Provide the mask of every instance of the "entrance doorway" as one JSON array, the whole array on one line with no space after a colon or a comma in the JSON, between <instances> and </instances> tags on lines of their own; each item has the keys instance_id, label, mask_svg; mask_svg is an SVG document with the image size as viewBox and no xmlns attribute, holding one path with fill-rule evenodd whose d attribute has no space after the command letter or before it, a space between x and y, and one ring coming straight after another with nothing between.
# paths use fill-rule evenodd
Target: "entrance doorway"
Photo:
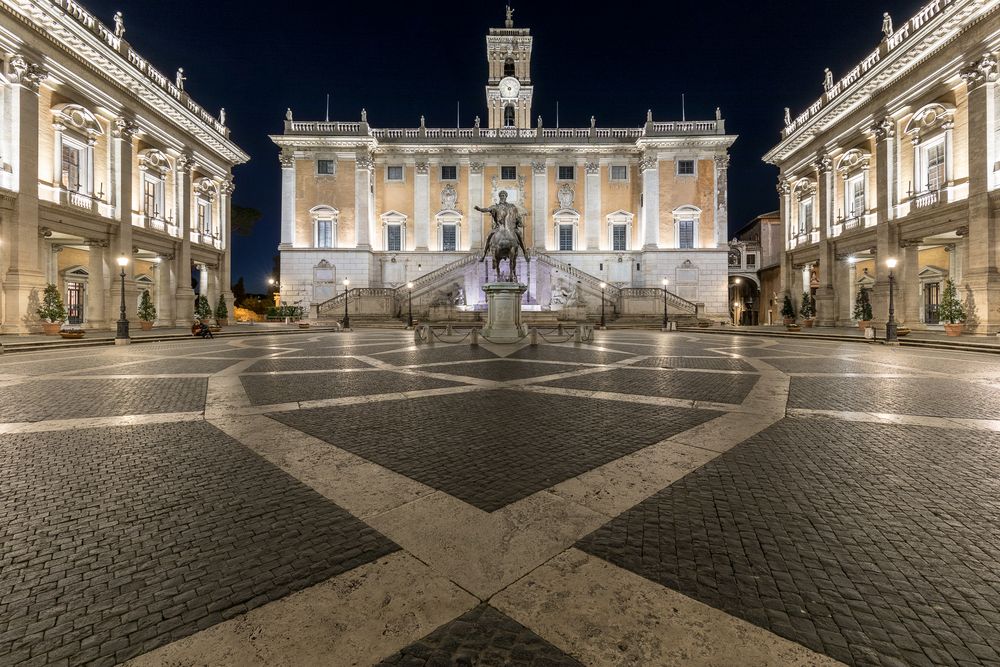
<instances>
[{"instance_id":1,"label":"entrance doorway","mask_svg":"<svg viewBox=\"0 0 1000 667\"><path fill-rule=\"evenodd\" d=\"M83 323L83 302L84 288L83 284L74 282L67 282L66 287L67 298L66 296L67 322L73 325L78 325Z\"/></svg>"},{"instance_id":2,"label":"entrance doorway","mask_svg":"<svg viewBox=\"0 0 1000 667\"><path fill-rule=\"evenodd\" d=\"M926 283L924 286L924 292L925 298L924 302L925 324L939 324L939 313L938 315L940 292L940 283Z\"/></svg>"}]
</instances>

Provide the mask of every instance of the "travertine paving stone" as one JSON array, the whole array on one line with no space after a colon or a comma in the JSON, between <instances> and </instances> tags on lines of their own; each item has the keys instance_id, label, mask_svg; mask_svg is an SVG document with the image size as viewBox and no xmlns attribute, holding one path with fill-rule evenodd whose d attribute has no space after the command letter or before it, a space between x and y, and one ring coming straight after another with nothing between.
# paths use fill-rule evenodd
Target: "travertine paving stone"
<instances>
[{"instance_id":1,"label":"travertine paving stone","mask_svg":"<svg viewBox=\"0 0 1000 667\"><path fill-rule=\"evenodd\" d=\"M510 355L510 359L524 359L548 361L564 361L595 364L612 364L636 355L629 352L606 351L596 350L580 345L575 346L568 344L566 345L541 345L533 347L525 347Z\"/></svg>"},{"instance_id":2,"label":"travertine paving stone","mask_svg":"<svg viewBox=\"0 0 1000 667\"><path fill-rule=\"evenodd\" d=\"M743 375L688 372L674 372L667 370L642 368L616 369L590 375L553 380L542 385L557 387L674 398L725 403L740 403L756 383L758 376L750 374Z\"/></svg>"},{"instance_id":3,"label":"travertine paving stone","mask_svg":"<svg viewBox=\"0 0 1000 667\"><path fill-rule=\"evenodd\" d=\"M358 372L302 375L292 378L285 376L251 375L240 377L253 405L262 405L340 397L414 391L456 386L461 383L411 374L388 371L367 370Z\"/></svg>"},{"instance_id":4,"label":"travertine paving stone","mask_svg":"<svg viewBox=\"0 0 1000 667\"><path fill-rule=\"evenodd\" d=\"M1000 392L986 390L983 386L948 378L826 378L792 377L788 407L834 410L968 418L996 418L1000 413Z\"/></svg>"},{"instance_id":5,"label":"travertine paving stone","mask_svg":"<svg viewBox=\"0 0 1000 667\"><path fill-rule=\"evenodd\" d=\"M80 380L46 379L33 380L9 387L0 387L0 403L3 407L3 421L33 421L119 415L203 411L207 387L207 378L174 378L148 379L92 379Z\"/></svg>"},{"instance_id":6,"label":"travertine paving stone","mask_svg":"<svg viewBox=\"0 0 1000 667\"><path fill-rule=\"evenodd\" d=\"M108 366L89 370L80 375L147 375L170 374L212 374L228 368L239 360L167 358L119 366Z\"/></svg>"},{"instance_id":7,"label":"travertine paving stone","mask_svg":"<svg viewBox=\"0 0 1000 667\"><path fill-rule=\"evenodd\" d=\"M508 389L398 401L389 408L379 404L365 404L273 414L276 420L469 503L490 513L512 502L718 416L716 412L641 405L625 406L620 402L533 394Z\"/></svg>"},{"instance_id":8,"label":"travertine paving stone","mask_svg":"<svg viewBox=\"0 0 1000 667\"><path fill-rule=\"evenodd\" d=\"M904 368L895 368L889 365L833 358L776 358L767 360L769 364L786 373L828 373L832 374L847 373L854 373L870 375L895 374L905 374L913 372ZM894 364L895 360L887 357L886 364Z\"/></svg>"},{"instance_id":9,"label":"travertine paving stone","mask_svg":"<svg viewBox=\"0 0 1000 667\"><path fill-rule=\"evenodd\" d=\"M373 560L397 549L392 542L205 422L53 432L18 436L0 436L0 665L57 664L66 657L74 664L105 665L117 663Z\"/></svg>"},{"instance_id":10,"label":"travertine paving stone","mask_svg":"<svg viewBox=\"0 0 1000 667\"><path fill-rule=\"evenodd\" d=\"M278 372L320 370L332 370L362 368L371 368L371 366L363 361L347 356L327 356L320 358L290 358L284 357L273 359L262 360L251 365L246 372Z\"/></svg>"},{"instance_id":11,"label":"travertine paving stone","mask_svg":"<svg viewBox=\"0 0 1000 667\"><path fill-rule=\"evenodd\" d=\"M380 361L398 366L402 366L451 361L461 361L477 359L492 359L497 357L482 346L434 344L436 345L423 345L417 349L411 351L379 353L363 352Z\"/></svg>"},{"instance_id":12,"label":"travertine paving stone","mask_svg":"<svg viewBox=\"0 0 1000 667\"><path fill-rule=\"evenodd\" d=\"M695 356L690 357L680 356L657 356L642 360L630 365L635 367L699 369L737 371L754 373L756 368L741 359L723 358L707 358Z\"/></svg>"},{"instance_id":13,"label":"travertine paving stone","mask_svg":"<svg viewBox=\"0 0 1000 667\"><path fill-rule=\"evenodd\" d=\"M560 364L527 362L508 359L499 360L482 363L473 363L435 366L424 369L438 373L443 373L503 382L563 373L579 370L580 366Z\"/></svg>"},{"instance_id":14,"label":"travertine paving stone","mask_svg":"<svg viewBox=\"0 0 1000 667\"><path fill-rule=\"evenodd\" d=\"M851 665L993 665L1000 661L1000 528L995 470L1000 469L1000 435L941 429L867 424L818 419L785 419L629 510L578 543L583 550Z\"/></svg>"},{"instance_id":15,"label":"travertine paving stone","mask_svg":"<svg viewBox=\"0 0 1000 667\"><path fill-rule=\"evenodd\" d=\"M507 616L486 604L482 604L436 630L428 636L380 662L380 666L430 667L437 665L501 666L512 665L527 667L582 667L582 664Z\"/></svg>"}]
</instances>

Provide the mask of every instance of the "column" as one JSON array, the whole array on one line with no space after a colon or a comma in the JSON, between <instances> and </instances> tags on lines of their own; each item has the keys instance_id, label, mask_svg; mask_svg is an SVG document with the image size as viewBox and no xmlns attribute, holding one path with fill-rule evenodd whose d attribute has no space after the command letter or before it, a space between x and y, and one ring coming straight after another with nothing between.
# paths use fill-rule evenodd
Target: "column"
<instances>
[{"instance_id":1,"label":"column","mask_svg":"<svg viewBox=\"0 0 1000 667\"><path fill-rule=\"evenodd\" d=\"M174 313L176 285L176 275L174 271L175 265L173 261L174 255L159 255L156 270L156 293L155 304L157 311L156 325L171 326L175 323Z\"/></svg>"},{"instance_id":2,"label":"column","mask_svg":"<svg viewBox=\"0 0 1000 667\"><path fill-rule=\"evenodd\" d=\"M885 117L872 128L876 143L876 176L877 198L876 207L877 223L876 232L875 283L871 297L874 325L883 328L888 317L888 268L885 261L889 258L900 259L900 252L897 225L893 221L895 216L896 194L896 178L895 121L890 117Z\"/></svg>"},{"instance_id":3,"label":"column","mask_svg":"<svg viewBox=\"0 0 1000 667\"><path fill-rule=\"evenodd\" d=\"M372 211L370 195L372 188L372 181L374 166L374 158L366 150L356 156L355 187L355 242L357 248L371 249L371 242Z\"/></svg>"},{"instance_id":4,"label":"column","mask_svg":"<svg viewBox=\"0 0 1000 667\"><path fill-rule=\"evenodd\" d=\"M281 211L281 232L279 249L293 247L295 243L295 159L291 152L283 150L279 157L281 168L281 194L282 198Z\"/></svg>"},{"instance_id":5,"label":"column","mask_svg":"<svg viewBox=\"0 0 1000 667\"><path fill-rule=\"evenodd\" d=\"M236 188L232 179L225 179L220 186L220 235L222 246L222 252L219 258L219 270L220 292L225 300L229 317L233 316L234 298L231 288L232 284L231 267L231 208L232 194Z\"/></svg>"},{"instance_id":6,"label":"column","mask_svg":"<svg viewBox=\"0 0 1000 667\"><path fill-rule=\"evenodd\" d=\"M215 307L211 300L209 290L209 277L208 266L204 263L200 263L195 266L199 270L198 286L199 284L198 291L199 296L204 296L209 301L209 305Z\"/></svg>"},{"instance_id":7,"label":"column","mask_svg":"<svg viewBox=\"0 0 1000 667\"><path fill-rule=\"evenodd\" d=\"M585 164L585 183L586 193L585 197L584 236L587 250L595 251L599 250L600 234L601 196L600 166L598 160L588 160Z\"/></svg>"},{"instance_id":8,"label":"column","mask_svg":"<svg viewBox=\"0 0 1000 667\"><path fill-rule=\"evenodd\" d=\"M898 322L911 326L920 323L920 310L921 288L919 277L919 245L916 241L902 244L896 275L895 315Z\"/></svg>"},{"instance_id":9,"label":"column","mask_svg":"<svg viewBox=\"0 0 1000 667\"><path fill-rule=\"evenodd\" d=\"M715 155L715 210L714 235L716 247L721 248L726 248L728 244L728 168L730 161L728 154Z\"/></svg>"},{"instance_id":10,"label":"column","mask_svg":"<svg viewBox=\"0 0 1000 667\"><path fill-rule=\"evenodd\" d=\"M792 234L791 227L791 180L781 177L776 187L779 197L779 213L782 224L781 270L779 280L778 298L783 300L783 295L789 292L791 279L790 253L787 251L788 241ZM780 313L781 303L778 307Z\"/></svg>"},{"instance_id":11,"label":"column","mask_svg":"<svg viewBox=\"0 0 1000 667\"><path fill-rule=\"evenodd\" d=\"M430 203L429 166L426 160L418 160L415 166L414 185L414 234L416 251L429 251L430 226Z\"/></svg>"},{"instance_id":12,"label":"column","mask_svg":"<svg viewBox=\"0 0 1000 667\"><path fill-rule=\"evenodd\" d=\"M109 276L107 271L108 259L108 242L104 240L88 240L88 281L86 295L86 320L89 328L98 329L108 328L109 324L106 318L105 286L109 284Z\"/></svg>"},{"instance_id":13,"label":"column","mask_svg":"<svg viewBox=\"0 0 1000 667\"><path fill-rule=\"evenodd\" d=\"M837 326L852 326L854 298L854 289L856 266L852 261L838 261L834 270L836 282L835 288L837 292Z\"/></svg>"},{"instance_id":14,"label":"column","mask_svg":"<svg viewBox=\"0 0 1000 667\"><path fill-rule=\"evenodd\" d=\"M469 167L468 195L469 237L469 250L481 249L483 242L483 225L482 214L475 211L473 206L483 206L483 177L484 163L480 161L471 161ZM467 295L472 293L467 290Z\"/></svg>"},{"instance_id":15,"label":"column","mask_svg":"<svg viewBox=\"0 0 1000 667\"><path fill-rule=\"evenodd\" d=\"M966 329L980 333L1000 333L1000 217L991 208L989 200L989 184L996 157L993 150L995 107L995 91L998 72L996 60L987 54L963 73L968 89L968 152L970 181L968 214L969 223L967 252L963 264L963 285L958 286L960 299L967 300L966 307L969 317Z\"/></svg>"},{"instance_id":16,"label":"column","mask_svg":"<svg viewBox=\"0 0 1000 667\"><path fill-rule=\"evenodd\" d=\"M124 256L130 260L126 268L126 290L132 287L131 283L134 276L134 264L131 260L133 244L132 240L133 176L133 160L132 139L137 130L135 122L122 116L115 119L112 135L113 182L111 189L118 225L117 242L114 249L115 257Z\"/></svg>"},{"instance_id":17,"label":"column","mask_svg":"<svg viewBox=\"0 0 1000 667\"><path fill-rule=\"evenodd\" d=\"M546 223L549 208L547 167L543 159L532 162L533 181L532 186L533 201L532 206L532 244L535 251L545 252L547 242L547 227Z\"/></svg>"},{"instance_id":18,"label":"column","mask_svg":"<svg viewBox=\"0 0 1000 667\"><path fill-rule=\"evenodd\" d=\"M834 303L835 294L833 285L835 262L832 242L829 237L829 231L834 219L833 209L835 193L834 186L833 162L829 155L822 155L816 164L818 175L818 220L820 239L818 246L819 260L817 270L817 277L819 284L816 294L817 326L834 326L836 322L836 313Z\"/></svg>"},{"instance_id":19,"label":"column","mask_svg":"<svg viewBox=\"0 0 1000 667\"><path fill-rule=\"evenodd\" d=\"M38 97L39 85L49 74L41 65L30 62L21 55L15 55L10 61L13 82L11 112L12 133L17 143L11 162L15 165L18 196L14 203L11 219L3 224L3 240L9 254L9 267L3 282L5 306L3 332L26 332L30 330L26 322L36 318L31 306L33 292L40 298L45 282L38 250L38 140L39 132Z\"/></svg>"},{"instance_id":20,"label":"column","mask_svg":"<svg viewBox=\"0 0 1000 667\"><path fill-rule=\"evenodd\" d=\"M643 229L643 250L649 250L658 249L660 240L659 201L659 178L657 157L651 153L643 157L640 162L640 169L642 176L643 194L642 219Z\"/></svg>"},{"instance_id":21,"label":"column","mask_svg":"<svg viewBox=\"0 0 1000 667\"><path fill-rule=\"evenodd\" d=\"M186 326L192 321L194 310L194 291L191 286L191 247L190 242L192 203L191 180L192 159L190 155L183 154L177 157L175 182L176 196L175 201L177 209L176 215L181 235L179 246L174 258L176 279L174 321L175 326Z\"/></svg>"}]
</instances>

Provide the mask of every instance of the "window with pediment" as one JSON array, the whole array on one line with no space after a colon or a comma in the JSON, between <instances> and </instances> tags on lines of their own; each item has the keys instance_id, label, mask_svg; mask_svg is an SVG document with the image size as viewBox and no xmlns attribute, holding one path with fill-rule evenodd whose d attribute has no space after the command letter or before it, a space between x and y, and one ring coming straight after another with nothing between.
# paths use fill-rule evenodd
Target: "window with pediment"
<instances>
[{"instance_id":1,"label":"window with pediment","mask_svg":"<svg viewBox=\"0 0 1000 667\"><path fill-rule=\"evenodd\" d=\"M912 116L905 129L905 134L910 138L913 148L913 194L936 192L947 188L952 179L954 114L955 110L953 106L940 103L932 103L921 108Z\"/></svg>"}]
</instances>

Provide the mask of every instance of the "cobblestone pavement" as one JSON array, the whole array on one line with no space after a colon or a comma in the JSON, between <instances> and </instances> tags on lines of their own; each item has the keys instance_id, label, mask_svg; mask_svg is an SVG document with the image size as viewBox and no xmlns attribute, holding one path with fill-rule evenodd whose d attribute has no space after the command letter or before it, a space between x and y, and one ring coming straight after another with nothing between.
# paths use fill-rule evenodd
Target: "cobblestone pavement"
<instances>
[{"instance_id":1,"label":"cobblestone pavement","mask_svg":"<svg viewBox=\"0 0 1000 667\"><path fill-rule=\"evenodd\" d=\"M363 331L349 334L322 332L0 356L0 665L247 665L292 664L507 665L1000 665L1000 361L992 356L807 340L628 331L598 332L593 343L528 346L414 345L411 332Z\"/></svg>"}]
</instances>

